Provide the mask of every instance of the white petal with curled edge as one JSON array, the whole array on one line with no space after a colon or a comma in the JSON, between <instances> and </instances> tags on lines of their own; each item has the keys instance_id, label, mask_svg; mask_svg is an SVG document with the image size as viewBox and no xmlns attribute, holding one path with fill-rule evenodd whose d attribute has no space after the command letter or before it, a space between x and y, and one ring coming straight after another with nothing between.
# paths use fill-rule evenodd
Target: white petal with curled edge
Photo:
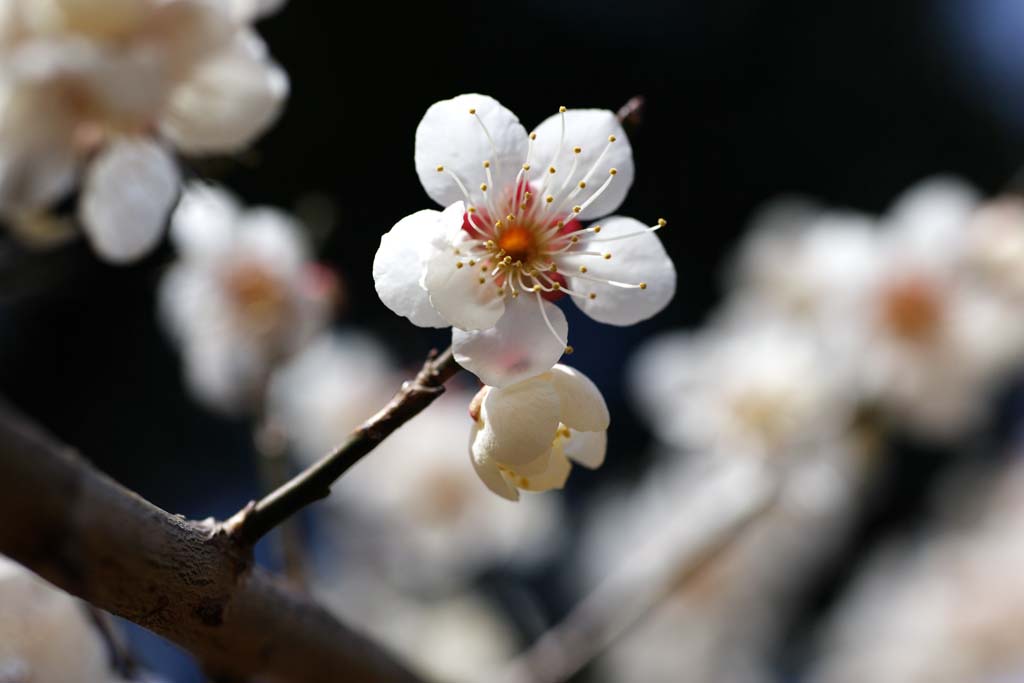
<instances>
[{"instance_id":1,"label":"white petal with curled edge","mask_svg":"<svg viewBox=\"0 0 1024 683\"><path fill-rule=\"evenodd\" d=\"M541 492L553 489L562 489L566 482L571 471L572 466L562 449L561 444L556 444L549 454L545 455L546 467L537 474L529 476L521 476L516 482L519 487L525 490L536 492Z\"/></svg>"},{"instance_id":2,"label":"white petal with curled edge","mask_svg":"<svg viewBox=\"0 0 1024 683\"><path fill-rule=\"evenodd\" d=\"M287 0L230 0L230 6L232 17L239 23L250 23L271 15L277 12L286 4Z\"/></svg>"},{"instance_id":3,"label":"white petal with curled edge","mask_svg":"<svg viewBox=\"0 0 1024 683\"><path fill-rule=\"evenodd\" d=\"M673 298L676 287L676 270L660 239L654 234L641 232L648 227L635 219L615 216L601 221L601 232L581 240L581 250L611 253L611 258L607 260L597 256L565 256L559 261L560 270L566 274L570 288L576 291L596 294L596 298L579 298L573 299L585 313L597 321L620 326L631 325L651 317L660 312ZM615 281L634 285L645 283L646 289L620 287L571 277L571 273L578 271L580 266L586 266L588 277ZM640 233L634 236L607 242L593 240Z\"/></svg>"},{"instance_id":4,"label":"white petal with curled edge","mask_svg":"<svg viewBox=\"0 0 1024 683\"><path fill-rule=\"evenodd\" d=\"M465 330L486 330L494 327L506 309L506 303L495 283L481 271L479 264L468 266L464 250L459 255L454 252L465 239L461 237L456 243L443 239L441 248L435 248L426 261L426 269L422 282L428 293L430 304L452 326Z\"/></svg>"},{"instance_id":5,"label":"white petal with curled edge","mask_svg":"<svg viewBox=\"0 0 1024 683\"><path fill-rule=\"evenodd\" d=\"M450 325L430 304L428 292L421 284L425 267L424 258L431 250L431 242L446 230L445 222L451 215L427 208L402 219L387 233L382 236L380 245L374 259L372 271L376 290L383 303L394 312L409 319L413 324L423 327L446 327Z\"/></svg>"},{"instance_id":6,"label":"white petal with curled edge","mask_svg":"<svg viewBox=\"0 0 1024 683\"><path fill-rule=\"evenodd\" d=\"M170 211L179 194L180 176L176 164L163 147L151 140L137 139L118 139L105 148L93 161L86 172L77 214L93 247L104 260L115 263L126 263L140 258L153 249L159 241Z\"/></svg>"},{"instance_id":7,"label":"white petal with curled edge","mask_svg":"<svg viewBox=\"0 0 1024 683\"><path fill-rule=\"evenodd\" d=\"M455 359L460 365L476 375L485 384L496 387L505 387L545 372L553 367L564 352L564 342L568 333L568 325L564 315L558 307L546 301L538 304L538 298L523 295L507 302L504 314L493 328L480 331L468 331L453 328L453 348ZM544 308L558 338L548 328L541 314L540 305Z\"/></svg>"},{"instance_id":8,"label":"white petal with curled edge","mask_svg":"<svg viewBox=\"0 0 1024 683\"><path fill-rule=\"evenodd\" d=\"M237 36L231 45L202 61L192 72L190 77L171 92L164 117L160 122L160 131L185 153L200 154L236 152L245 147L272 124L279 114L289 91L289 82L286 73L266 57L262 41L253 32L245 31Z\"/></svg>"},{"instance_id":9,"label":"white petal with curled edge","mask_svg":"<svg viewBox=\"0 0 1024 683\"><path fill-rule=\"evenodd\" d=\"M567 182L574 186L585 179L587 184L573 202L582 206L610 177L609 170L614 168L617 174L597 199L579 214L579 219L586 220L608 215L620 206L628 193L634 179L634 166L631 145L621 125L612 111L597 109L571 109L565 112L565 133L562 147L562 114L556 114L548 118L535 129L537 137L534 143L531 176L531 180L539 181L552 165L556 168L556 188ZM576 156L576 170L567 177ZM574 154L574 147L582 148L580 154ZM610 136L614 136L615 142L609 143Z\"/></svg>"},{"instance_id":10,"label":"white petal with curled edge","mask_svg":"<svg viewBox=\"0 0 1024 683\"><path fill-rule=\"evenodd\" d=\"M483 399L481 417L484 425L477 437L476 444L480 451L498 463L514 466L530 462L550 451L559 423L558 415L560 400L553 384L547 374L504 388L492 388Z\"/></svg>"},{"instance_id":11,"label":"white petal with curled edge","mask_svg":"<svg viewBox=\"0 0 1024 683\"><path fill-rule=\"evenodd\" d=\"M221 254L230 248L232 235L240 215L240 206L237 198L223 188L194 180L188 184L171 218L170 237L174 245L183 257L200 259Z\"/></svg>"},{"instance_id":12,"label":"white petal with curled edge","mask_svg":"<svg viewBox=\"0 0 1024 683\"><path fill-rule=\"evenodd\" d=\"M476 447L477 439L481 429L474 423L470 436L470 458L476 473L484 484L493 492L501 497L514 502L519 500L520 495L517 489L509 484L494 461Z\"/></svg>"},{"instance_id":13,"label":"white petal with curled edge","mask_svg":"<svg viewBox=\"0 0 1024 683\"><path fill-rule=\"evenodd\" d=\"M590 469L596 469L602 465L605 458L607 443L607 431L581 431L571 430L571 437L563 442L563 448L566 456L575 462Z\"/></svg>"},{"instance_id":14,"label":"white petal with curled edge","mask_svg":"<svg viewBox=\"0 0 1024 683\"><path fill-rule=\"evenodd\" d=\"M561 421L573 429L585 431L598 431L607 429L610 422L610 415L604 399L596 385L587 377L577 370L558 363L552 368L551 376L561 401Z\"/></svg>"},{"instance_id":15,"label":"white petal with curled edge","mask_svg":"<svg viewBox=\"0 0 1024 683\"><path fill-rule=\"evenodd\" d=\"M448 174L437 170L440 165L458 176L469 192L471 201L478 204L481 197L479 186L487 180L483 162L490 161L492 178L496 186L492 191L501 191L512 187L517 173L526 159L528 141L525 129L514 114L491 97L477 94L466 94L438 102L429 107L417 128L415 140L415 164L419 178L427 194L442 206L464 198L460 189ZM474 108L479 120L468 112Z\"/></svg>"}]
</instances>

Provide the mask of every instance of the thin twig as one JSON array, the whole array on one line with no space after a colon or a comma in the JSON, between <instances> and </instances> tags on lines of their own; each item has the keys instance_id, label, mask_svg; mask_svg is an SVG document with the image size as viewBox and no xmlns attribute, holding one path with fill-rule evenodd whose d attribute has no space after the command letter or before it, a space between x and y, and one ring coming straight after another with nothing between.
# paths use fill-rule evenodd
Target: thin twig
<instances>
[{"instance_id":1,"label":"thin twig","mask_svg":"<svg viewBox=\"0 0 1024 683\"><path fill-rule=\"evenodd\" d=\"M370 452L390 434L424 409L444 392L444 384L461 369L455 361L451 347L439 355L433 351L415 378L405 383L386 406L357 429L335 450L260 500L251 502L222 525L222 530L243 546L252 545L271 530L307 506L328 496L333 483L353 465Z\"/></svg>"},{"instance_id":2,"label":"thin twig","mask_svg":"<svg viewBox=\"0 0 1024 683\"><path fill-rule=\"evenodd\" d=\"M700 486L669 524L641 545L627 550L622 564L588 596L577 605L562 622L547 632L532 646L516 658L497 679L502 683L560 683L569 679L635 625L671 592L697 574L741 536L776 500L777 484L769 470L740 468L727 471Z\"/></svg>"}]
</instances>

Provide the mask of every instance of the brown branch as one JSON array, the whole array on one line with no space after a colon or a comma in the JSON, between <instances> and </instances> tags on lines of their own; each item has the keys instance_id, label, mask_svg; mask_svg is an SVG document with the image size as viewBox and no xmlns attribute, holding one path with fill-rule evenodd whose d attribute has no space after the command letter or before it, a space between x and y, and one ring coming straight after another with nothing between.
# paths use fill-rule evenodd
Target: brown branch
<instances>
[{"instance_id":1,"label":"brown branch","mask_svg":"<svg viewBox=\"0 0 1024 683\"><path fill-rule=\"evenodd\" d=\"M433 352L415 378L406 382L387 405L351 434L339 447L259 501L253 501L225 522L223 527L228 535L243 547L252 545L272 529L305 507L328 496L333 483L352 466L371 451L395 430L419 413L444 392L444 384L460 370L450 347L439 355Z\"/></svg>"},{"instance_id":2,"label":"brown branch","mask_svg":"<svg viewBox=\"0 0 1024 683\"><path fill-rule=\"evenodd\" d=\"M0 553L8 555L57 586L109 612L119 615L163 636L193 653L215 679L244 680L253 678L274 683L316 683L397 681L413 683L420 680L366 639L346 627L309 598L251 565L251 556L209 522L195 522L164 512L99 472L69 448L48 435L9 406L0 401L0 482L5 483L0 502Z\"/></svg>"}]
</instances>

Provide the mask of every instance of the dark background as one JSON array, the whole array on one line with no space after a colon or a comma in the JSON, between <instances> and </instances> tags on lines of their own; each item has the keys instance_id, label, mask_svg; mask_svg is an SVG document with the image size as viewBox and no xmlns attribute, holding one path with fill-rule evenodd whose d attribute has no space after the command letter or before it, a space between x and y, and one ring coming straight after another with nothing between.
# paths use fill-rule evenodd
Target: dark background
<instances>
[{"instance_id":1,"label":"dark background","mask_svg":"<svg viewBox=\"0 0 1024 683\"><path fill-rule=\"evenodd\" d=\"M322 259L342 274L347 292L343 323L372 325L411 364L444 339L391 314L373 294L370 266L380 235L405 214L432 206L417 182L412 160L414 130L425 109L434 101L473 91L490 94L518 114L528 129L563 105L617 108L635 94L647 98L641 124L629 130L638 170L632 192L620 212L649 222L662 215L671 223L661 234L680 272L679 293L668 311L632 329L605 328L577 315L570 317L577 354L571 360L602 386L615 416L609 465L600 472L574 477L569 484L570 505L599 482L634 473L639 463L615 461L616 448L647 439L621 393L621 367L631 348L657 329L698 324L720 296L720 268L755 207L775 195L797 191L834 203L877 212L913 181L942 171L962 175L989 193L1006 187L1024 156L1024 10L1013 0L950 0L887 2L704 0L605 2L592 0L416 3L346 3L293 0L283 12L260 25L272 52L292 76L292 96L282 120L250 153L238 159L187 161L191 172L223 181L249 201L300 209L317 228L334 228L318 242ZM167 248L129 269L103 265L81 243L44 255L31 255L6 242L0 249L0 390L118 479L165 509L199 517L230 514L257 490L247 423L210 415L192 403L181 386L177 356L155 324L154 287L172 252ZM904 500L923 487L913 470L896 474L895 504L876 517L888 525L916 513ZM182 681L188 668L176 659L158 660L162 645L145 656Z\"/></svg>"}]
</instances>

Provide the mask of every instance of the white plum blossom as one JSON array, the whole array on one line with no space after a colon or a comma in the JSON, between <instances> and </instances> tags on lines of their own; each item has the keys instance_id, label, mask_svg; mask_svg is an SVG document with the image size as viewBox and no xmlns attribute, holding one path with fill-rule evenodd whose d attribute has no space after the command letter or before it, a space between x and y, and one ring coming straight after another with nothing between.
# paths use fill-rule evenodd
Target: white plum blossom
<instances>
[{"instance_id":1,"label":"white plum blossom","mask_svg":"<svg viewBox=\"0 0 1024 683\"><path fill-rule=\"evenodd\" d=\"M967 264L967 231L978 200L973 190L957 180L939 178L921 182L900 197L884 218L879 241L876 271L845 317L845 324L836 324L830 333L849 341L858 380L867 400L876 402L905 427L930 438L953 438L971 429L984 414L992 384L1020 362L1024 348L1024 324L1005 298L974 280Z\"/></svg>"},{"instance_id":2,"label":"white plum blossom","mask_svg":"<svg viewBox=\"0 0 1024 683\"><path fill-rule=\"evenodd\" d=\"M987 235L971 229L978 198L973 190L959 180L937 177L910 188L881 219L873 220L851 212L816 210L792 204L778 206L766 214L742 249L733 280L737 286L725 313L732 318L781 318L803 326L807 334L815 337L829 355L829 368L839 368L864 403L884 410L883 414L908 430L931 439L955 438L973 427L984 413L988 390L1024 356L1024 322L1014 311L1014 297L1006 295L1013 285L1005 280L1013 266L996 264L1015 248L1006 246L1007 230L990 224ZM1001 284L994 281L996 269L1003 272Z\"/></svg>"},{"instance_id":3,"label":"white plum blossom","mask_svg":"<svg viewBox=\"0 0 1024 683\"><path fill-rule=\"evenodd\" d=\"M695 334L671 333L657 337L639 350L630 365L631 388L642 414L665 444L691 451L706 451L730 457L788 458L799 452L807 453L842 438L852 422L855 397L848 389L842 366L824 352L817 340L797 325L756 319L724 320Z\"/></svg>"},{"instance_id":4,"label":"white plum blossom","mask_svg":"<svg viewBox=\"0 0 1024 683\"><path fill-rule=\"evenodd\" d=\"M282 3L251 0L6 0L0 8L0 217L21 227L48 224L38 216L78 188L77 216L94 249L103 259L120 264L141 257L155 246L181 188L174 150L189 155L223 154L241 150L266 129L278 115L288 91L288 77L269 58L264 44L249 23Z\"/></svg>"},{"instance_id":5,"label":"white plum blossom","mask_svg":"<svg viewBox=\"0 0 1024 683\"><path fill-rule=\"evenodd\" d=\"M479 478L495 493L510 500L519 500L519 490L540 491L563 488L574 462L592 469L599 467L604 461L610 417L603 396L591 380L575 369L557 363L552 369L528 380L505 387L484 387L473 400L470 413L474 420L470 442L470 456Z\"/></svg>"},{"instance_id":6,"label":"white plum blossom","mask_svg":"<svg viewBox=\"0 0 1024 683\"><path fill-rule=\"evenodd\" d=\"M512 563L521 566L532 565L555 549L564 525L560 499L549 496L531 496L518 507L489 493L465 461L465 439L471 423L467 410L472 396L455 386L389 437L332 487L331 506L325 522L337 531L345 558L354 556L395 581L406 585L447 585L464 579L489 565ZM322 336L273 375L267 413L288 436L301 464L313 464L380 408L401 385L402 377L378 341L365 334L353 332Z\"/></svg>"},{"instance_id":7,"label":"white plum blossom","mask_svg":"<svg viewBox=\"0 0 1024 683\"><path fill-rule=\"evenodd\" d=\"M612 216L586 228L580 222L608 215L620 206L633 180L632 148L612 111L562 108L528 135L514 114L490 97L470 93L436 103L427 110L416 132L415 165L427 194L445 210L422 210L401 220L383 237L373 265L376 289L385 305L417 325L427 327L453 327L454 358L489 386L505 387L550 369L569 347L565 316L550 300L569 295L585 314L601 322L628 326L659 313L673 297L676 280L674 266L654 232L666 223L662 219L651 228L631 218Z\"/></svg>"},{"instance_id":8,"label":"white plum blossom","mask_svg":"<svg viewBox=\"0 0 1024 683\"><path fill-rule=\"evenodd\" d=\"M172 217L171 238L181 257L162 278L159 293L162 318L169 333L182 349L187 383L199 399L210 407L229 413L252 409L262 398L271 369L302 347L327 321L335 289L334 279L324 268L312 262L302 228L291 216L270 207L243 209L235 198L222 189L197 183L190 186Z\"/></svg>"},{"instance_id":9,"label":"white plum blossom","mask_svg":"<svg viewBox=\"0 0 1024 683\"><path fill-rule=\"evenodd\" d=\"M777 679L771 668L788 621L807 596L807 587L841 547L854 517L865 476L846 441L799 462L784 472L776 502L695 573L676 585L680 568L671 562L675 552L685 557L694 537L721 526L724 513L765 486L764 463L749 459L721 459L710 453L666 453L638 484L603 494L586 515L575 573L585 585L596 587L608 582L636 581L639 585L624 584L622 592L631 598L652 590L650 583L663 580L667 594L658 594L657 606L613 644L596 664L602 680L653 683L705 683L712 680L733 683L768 683ZM628 553L623 553L623 539L637 539ZM628 614L638 608L626 603L621 609Z\"/></svg>"},{"instance_id":10,"label":"white plum blossom","mask_svg":"<svg viewBox=\"0 0 1024 683\"><path fill-rule=\"evenodd\" d=\"M1024 617L1024 590L1019 579L1024 569L1024 548L1019 541L1024 530L1024 468L1018 459L1008 467L998 467L980 479L978 487L964 487L963 472L949 480L945 496L938 496L940 526L929 534L915 533L912 538L893 538L868 561L831 616L819 640L818 657L806 679L809 683L960 683L964 681L1008 682L1019 680L1024 668L1024 632L1018 627Z\"/></svg>"},{"instance_id":11,"label":"white plum blossom","mask_svg":"<svg viewBox=\"0 0 1024 683\"><path fill-rule=\"evenodd\" d=\"M108 650L100 634L87 615L85 604L47 583L19 565L0 555L0 681L52 683L111 683L115 678L110 666Z\"/></svg>"}]
</instances>

